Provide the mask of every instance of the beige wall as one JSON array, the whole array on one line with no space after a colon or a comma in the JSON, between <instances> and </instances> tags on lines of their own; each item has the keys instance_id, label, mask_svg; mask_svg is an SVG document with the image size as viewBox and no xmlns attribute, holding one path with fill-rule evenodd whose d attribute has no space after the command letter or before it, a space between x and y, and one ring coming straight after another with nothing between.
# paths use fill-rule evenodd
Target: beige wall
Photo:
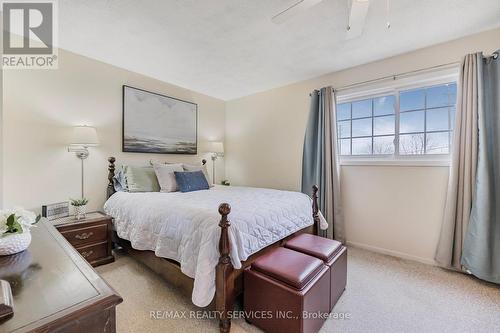
<instances>
[{"instance_id":1,"label":"beige wall","mask_svg":"<svg viewBox=\"0 0 500 333\"><path fill-rule=\"evenodd\" d=\"M66 151L71 125L86 124L96 126L101 143L100 147L90 148L90 156L85 162L85 179L86 195L90 200L90 209L100 209L105 200L105 189L107 182L107 156L116 156L118 161L136 164L148 163L149 159L198 163L204 155L195 156L121 153L122 85L125 84L193 102L198 103L198 143L208 140L224 140L225 105L223 101L197 93L62 50L59 50L59 70L11 70L4 72L4 111L3 115L4 145L4 206L9 207L18 205L39 211L42 204L62 201L80 196L80 162L74 154ZM219 175L224 176L222 159L217 171Z\"/></svg>"},{"instance_id":2,"label":"beige wall","mask_svg":"<svg viewBox=\"0 0 500 333\"><path fill-rule=\"evenodd\" d=\"M339 87L359 82L458 61L464 54L480 50L490 52L500 48L500 29L497 29L380 61L234 100L226 102L226 176L234 185L245 185L294 190L300 189L302 147L309 105L309 93L314 89L329 85ZM345 208L348 241L358 245L427 262L432 262L440 227L448 174L448 167L348 166L342 166L343 204Z\"/></svg>"}]
</instances>

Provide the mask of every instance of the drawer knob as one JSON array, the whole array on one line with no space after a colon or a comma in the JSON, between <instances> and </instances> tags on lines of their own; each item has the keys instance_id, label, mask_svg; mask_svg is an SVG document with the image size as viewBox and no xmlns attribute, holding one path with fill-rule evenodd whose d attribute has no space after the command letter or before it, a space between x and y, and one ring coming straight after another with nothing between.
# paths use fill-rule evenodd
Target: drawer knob
<instances>
[{"instance_id":1,"label":"drawer knob","mask_svg":"<svg viewBox=\"0 0 500 333\"><path fill-rule=\"evenodd\" d=\"M85 251L81 252L82 255L85 259L92 255L94 253L93 250L89 250L91 251Z\"/></svg>"},{"instance_id":2,"label":"drawer knob","mask_svg":"<svg viewBox=\"0 0 500 333\"><path fill-rule=\"evenodd\" d=\"M84 240L89 238L89 237L93 236L93 232L88 232L90 233L84 233L75 235L75 238L80 240Z\"/></svg>"}]
</instances>

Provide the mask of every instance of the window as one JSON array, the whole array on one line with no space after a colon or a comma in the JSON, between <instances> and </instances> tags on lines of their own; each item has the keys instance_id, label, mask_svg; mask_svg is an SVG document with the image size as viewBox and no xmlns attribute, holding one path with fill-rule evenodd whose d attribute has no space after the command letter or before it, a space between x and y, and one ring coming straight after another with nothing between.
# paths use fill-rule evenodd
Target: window
<instances>
[{"instance_id":1,"label":"window","mask_svg":"<svg viewBox=\"0 0 500 333\"><path fill-rule=\"evenodd\" d=\"M385 156L445 155L449 154L453 129L456 100L456 82L449 83L406 90L402 89L371 98L358 98L354 100L337 104L337 125L338 147L341 156Z\"/></svg>"}]
</instances>

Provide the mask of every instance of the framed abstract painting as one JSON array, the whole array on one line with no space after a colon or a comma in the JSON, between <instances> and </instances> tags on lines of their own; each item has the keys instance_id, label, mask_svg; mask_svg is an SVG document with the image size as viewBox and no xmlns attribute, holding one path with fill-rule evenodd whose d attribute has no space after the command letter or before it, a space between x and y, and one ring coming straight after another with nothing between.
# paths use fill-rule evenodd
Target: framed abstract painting
<instances>
[{"instance_id":1,"label":"framed abstract painting","mask_svg":"<svg viewBox=\"0 0 500 333\"><path fill-rule=\"evenodd\" d=\"M168 154L197 154L197 104L124 85L123 90L123 109L122 148L123 152L157 153Z\"/></svg>"}]
</instances>

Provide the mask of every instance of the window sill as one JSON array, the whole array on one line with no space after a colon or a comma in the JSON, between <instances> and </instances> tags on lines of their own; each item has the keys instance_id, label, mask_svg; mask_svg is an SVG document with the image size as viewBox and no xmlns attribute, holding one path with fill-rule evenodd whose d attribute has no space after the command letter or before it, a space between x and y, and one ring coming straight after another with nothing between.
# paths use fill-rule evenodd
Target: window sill
<instances>
[{"instance_id":1,"label":"window sill","mask_svg":"<svg viewBox=\"0 0 500 333\"><path fill-rule=\"evenodd\" d=\"M388 160L380 159L363 159L351 158L345 159L340 158L340 166L390 166L413 167L448 167L452 164L450 160L446 160L414 159L386 159Z\"/></svg>"}]
</instances>

